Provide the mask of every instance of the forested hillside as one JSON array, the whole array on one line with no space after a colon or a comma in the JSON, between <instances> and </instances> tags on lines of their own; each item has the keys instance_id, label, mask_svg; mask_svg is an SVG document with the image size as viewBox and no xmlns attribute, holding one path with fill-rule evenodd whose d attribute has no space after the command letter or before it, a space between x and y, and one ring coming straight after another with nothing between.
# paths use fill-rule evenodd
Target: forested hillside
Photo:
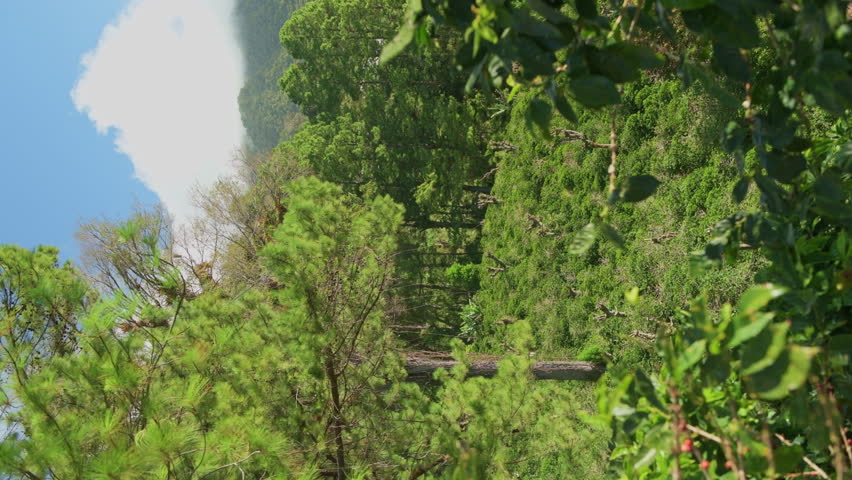
<instances>
[{"instance_id":1,"label":"forested hillside","mask_svg":"<svg viewBox=\"0 0 852 480\"><path fill-rule=\"evenodd\" d=\"M308 0L237 0L234 13L245 63L246 82L239 95L240 110L247 135L247 146L249 150L262 152L271 150L282 140L290 137L298 128L302 121L298 109L279 88L278 83L281 73L294 61L281 46L277 36L282 24Z\"/></svg>"},{"instance_id":2,"label":"forested hillside","mask_svg":"<svg viewBox=\"0 0 852 480\"><path fill-rule=\"evenodd\" d=\"M79 235L84 247L83 269L57 263L57 250L0 247L6 437L0 445L0 471L9 478L666 479L851 478L850 424L852 327L852 124L852 3L830 0L491 1L373 0L239 1L238 13L249 76L239 100L250 143L237 176L197 194L205 216L189 228L174 229L162 210L140 211L126 222L84 224Z\"/></svg>"}]
</instances>

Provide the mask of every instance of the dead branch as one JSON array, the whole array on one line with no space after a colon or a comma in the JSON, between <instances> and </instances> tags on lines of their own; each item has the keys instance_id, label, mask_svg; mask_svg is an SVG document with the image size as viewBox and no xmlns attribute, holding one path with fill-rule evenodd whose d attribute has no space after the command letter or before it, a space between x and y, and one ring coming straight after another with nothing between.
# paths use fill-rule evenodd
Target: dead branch
<instances>
[{"instance_id":1,"label":"dead branch","mask_svg":"<svg viewBox=\"0 0 852 480\"><path fill-rule=\"evenodd\" d=\"M653 243L658 244L662 243L663 240L667 240L675 237L676 236L676 232L669 232L656 237L652 238L649 240Z\"/></svg>"},{"instance_id":2,"label":"dead branch","mask_svg":"<svg viewBox=\"0 0 852 480\"><path fill-rule=\"evenodd\" d=\"M493 195L481 193L477 197L477 207L480 209L487 207L489 205L493 205L500 203L500 199Z\"/></svg>"},{"instance_id":3,"label":"dead branch","mask_svg":"<svg viewBox=\"0 0 852 480\"><path fill-rule=\"evenodd\" d=\"M603 313L593 316L597 320L601 320L614 317L626 317L626 313L616 310L610 310L607 306L602 303L598 303L598 309Z\"/></svg>"},{"instance_id":4,"label":"dead branch","mask_svg":"<svg viewBox=\"0 0 852 480\"><path fill-rule=\"evenodd\" d=\"M612 144L609 143L605 144L596 142L591 140L584 134L575 130L561 129L556 129L552 132L556 135L562 135L562 143L570 141L579 141L583 143L586 148L595 148L608 149L612 148Z\"/></svg>"},{"instance_id":5,"label":"dead branch","mask_svg":"<svg viewBox=\"0 0 852 480\"><path fill-rule=\"evenodd\" d=\"M583 381L595 381L605 372L605 366L597 363L578 361L540 361L533 364L530 370L536 380L555 380L566 381L570 380ZM441 368L449 370L459 362L445 356L428 355L430 356L411 355L407 356L405 368L408 375L408 379L414 381L430 379L435 371ZM468 377L478 376L493 377L497 372L498 358L474 357L467 372Z\"/></svg>"},{"instance_id":6,"label":"dead branch","mask_svg":"<svg viewBox=\"0 0 852 480\"><path fill-rule=\"evenodd\" d=\"M642 340L651 341L656 340L656 335L651 333L645 332L638 330L634 330L630 333L630 337L638 338Z\"/></svg>"},{"instance_id":7,"label":"dead branch","mask_svg":"<svg viewBox=\"0 0 852 480\"><path fill-rule=\"evenodd\" d=\"M552 237L558 234L549 229L545 226L542 220L539 216L527 213L527 219L528 225L525 230L525 233L528 233L533 230L538 229L538 236L548 237Z\"/></svg>"},{"instance_id":8,"label":"dead branch","mask_svg":"<svg viewBox=\"0 0 852 480\"><path fill-rule=\"evenodd\" d=\"M508 151L513 152L518 150L518 146L517 146L506 141L489 141L488 146L492 149L496 151Z\"/></svg>"}]
</instances>

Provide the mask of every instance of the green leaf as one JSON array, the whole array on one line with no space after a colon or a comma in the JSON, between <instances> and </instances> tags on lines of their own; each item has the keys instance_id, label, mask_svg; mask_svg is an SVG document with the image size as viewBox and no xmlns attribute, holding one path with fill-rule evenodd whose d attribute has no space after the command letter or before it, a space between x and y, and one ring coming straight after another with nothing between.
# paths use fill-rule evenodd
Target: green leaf
<instances>
[{"instance_id":1,"label":"green leaf","mask_svg":"<svg viewBox=\"0 0 852 480\"><path fill-rule=\"evenodd\" d=\"M847 202L848 196L844 188L843 181L839 175L831 174L826 174L818 177L813 186L815 201L814 209L819 213L830 218L845 221L852 220L852 206Z\"/></svg>"},{"instance_id":2,"label":"green leaf","mask_svg":"<svg viewBox=\"0 0 852 480\"><path fill-rule=\"evenodd\" d=\"M559 113L568 121L574 123L578 122L578 118L576 114L570 104L565 97L563 92L561 90L555 94L553 99L554 105Z\"/></svg>"},{"instance_id":3,"label":"green leaf","mask_svg":"<svg viewBox=\"0 0 852 480\"><path fill-rule=\"evenodd\" d=\"M596 239L597 231L597 226L593 223L589 223L578 232L574 236L568 250L571 255L584 255L594 243Z\"/></svg>"},{"instance_id":4,"label":"green leaf","mask_svg":"<svg viewBox=\"0 0 852 480\"><path fill-rule=\"evenodd\" d=\"M550 135L549 127L552 113L552 109L549 103L539 98L534 98L529 104L525 113L525 121L528 129L536 128L543 137L549 137Z\"/></svg>"},{"instance_id":5,"label":"green leaf","mask_svg":"<svg viewBox=\"0 0 852 480\"><path fill-rule=\"evenodd\" d=\"M787 345L787 335L788 327L787 323L777 323L764 330L757 336L743 345L741 357L742 375L750 375L770 366L781 354Z\"/></svg>"},{"instance_id":6,"label":"green leaf","mask_svg":"<svg viewBox=\"0 0 852 480\"><path fill-rule=\"evenodd\" d=\"M608 105L617 104L621 102L621 97L615 84L609 79L603 76L597 75L587 75L570 80L570 87L577 101L589 108L596 108Z\"/></svg>"},{"instance_id":7,"label":"green leaf","mask_svg":"<svg viewBox=\"0 0 852 480\"><path fill-rule=\"evenodd\" d=\"M657 454L657 448L650 448L646 447L637 454L637 459L633 466L635 470L640 470L650 465L654 461Z\"/></svg>"},{"instance_id":8,"label":"green leaf","mask_svg":"<svg viewBox=\"0 0 852 480\"><path fill-rule=\"evenodd\" d=\"M640 296L640 291L639 287L633 287L625 293L625 298L627 302L633 305L638 304Z\"/></svg>"},{"instance_id":9,"label":"green leaf","mask_svg":"<svg viewBox=\"0 0 852 480\"><path fill-rule=\"evenodd\" d=\"M744 83L750 81L750 68L738 49L716 41L713 46L714 61L719 70L733 80Z\"/></svg>"},{"instance_id":10,"label":"green leaf","mask_svg":"<svg viewBox=\"0 0 852 480\"><path fill-rule=\"evenodd\" d=\"M646 199L655 193L660 183L654 176L645 174L630 177L627 182L626 186L622 192L621 197L625 202L638 202Z\"/></svg>"},{"instance_id":11,"label":"green leaf","mask_svg":"<svg viewBox=\"0 0 852 480\"><path fill-rule=\"evenodd\" d=\"M832 336L829 341L829 350L833 353L847 354L848 355L852 354L852 334L841 334Z\"/></svg>"},{"instance_id":12,"label":"green leaf","mask_svg":"<svg viewBox=\"0 0 852 480\"><path fill-rule=\"evenodd\" d=\"M379 60L380 64L384 64L391 60L401 53L412 41L419 26L413 15L401 27L394 38L383 47Z\"/></svg>"},{"instance_id":13,"label":"green leaf","mask_svg":"<svg viewBox=\"0 0 852 480\"><path fill-rule=\"evenodd\" d=\"M777 151L773 151L764 153L760 155L761 161L769 176L783 183L790 183L802 172L808 167L805 158L800 154L787 154Z\"/></svg>"},{"instance_id":14,"label":"green leaf","mask_svg":"<svg viewBox=\"0 0 852 480\"><path fill-rule=\"evenodd\" d=\"M736 122L732 121L727 124L722 136L722 146L727 153L733 153L741 148L746 136L747 131Z\"/></svg>"},{"instance_id":15,"label":"green leaf","mask_svg":"<svg viewBox=\"0 0 852 480\"><path fill-rule=\"evenodd\" d=\"M644 398L653 406L661 412L667 412L667 409L660 400L658 396L654 385L650 378L641 370L637 370L634 374L634 379L633 386L636 394Z\"/></svg>"},{"instance_id":16,"label":"green leaf","mask_svg":"<svg viewBox=\"0 0 852 480\"><path fill-rule=\"evenodd\" d=\"M550 6L542 0L527 0L527 5L533 10L542 16L549 22L555 25L570 24L571 20L556 9Z\"/></svg>"},{"instance_id":17,"label":"green leaf","mask_svg":"<svg viewBox=\"0 0 852 480\"><path fill-rule=\"evenodd\" d=\"M684 351L679 358L676 367L676 375L679 377L701 360L705 353L707 340L703 339L693 343L687 348Z\"/></svg>"},{"instance_id":18,"label":"green leaf","mask_svg":"<svg viewBox=\"0 0 852 480\"><path fill-rule=\"evenodd\" d=\"M602 236L607 240L615 244L618 249L623 249L625 245L622 237L618 231L613 227L606 223L601 222L597 226Z\"/></svg>"},{"instance_id":19,"label":"green leaf","mask_svg":"<svg viewBox=\"0 0 852 480\"><path fill-rule=\"evenodd\" d=\"M636 80L640 77L640 70L657 68L665 63L662 57L649 48L627 42L618 42L602 49L592 48L588 49L587 57L589 65L593 72L601 74L616 83L623 83Z\"/></svg>"},{"instance_id":20,"label":"green leaf","mask_svg":"<svg viewBox=\"0 0 852 480\"><path fill-rule=\"evenodd\" d=\"M774 313L760 313L747 317L743 318L738 322L736 317L733 325L734 331L731 339L728 343L728 348L733 348L750 339L760 334L763 330L774 318Z\"/></svg>"},{"instance_id":21,"label":"green leaf","mask_svg":"<svg viewBox=\"0 0 852 480\"><path fill-rule=\"evenodd\" d=\"M662 0L662 5L668 8L674 8L682 10L689 10L702 8L709 5L713 4L715 0Z\"/></svg>"},{"instance_id":22,"label":"green leaf","mask_svg":"<svg viewBox=\"0 0 852 480\"><path fill-rule=\"evenodd\" d=\"M762 194L761 200L770 212L780 214L787 214L787 203L784 198L786 192L777 185L774 181L767 177L762 175L756 175L754 178L755 182Z\"/></svg>"},{"instance_id":23,"label":"green leaf","mask_svg":"<svg viewBox=\"0 0 852 480\"><path fill-rule=\"evenodd\" d=\"M597 5L595 0L576 0L575 4L577 12L581 17L589 19L595 19L598 15Z\"/></svg>"},{"instance_id":24,"label":"green leaf","mask_svg":"<svg viewBox=\"0 0 852 480\"><path fill-rule=\"evenodd\" d=\"M798 445L787 446L783 445L774 449L773 454L777 473L782 474L786 474L800 472L803 462L804 452L802 447Z\"/></svg>"},{"instance_id":25,"label":"green leaf","mask_svg":"<svg viewBox=\"0 0 852 480\"><path fill-rule=\"evenodd\" d=\"M762 398L768 400L778 400L784 398L792 391L803 385L807 379L810 371L811 360L819 350L815 348L792 345L787 348L771 366L750 377L749 385L752 391Z\"/></svg>"},{"instance_id":26,"label":"green leaf","mask_svg":"<svg viewBox=\"0 0 852 480\"><path fill-rule=\"evenodd\" d=\"M737 304L737 317L752 315L767 305L772 300L786 293L786 288L770 283L758 285L749 288L741 297Z\"/></svg>"},{"instance_id":27,"label":"green leaf","mask_svg":"<svg viewBox=\"0 0 852 480\"><path fill-rule=\"evenodd\" d=\"M738 203L742 202L745 198L748 192L750 181L748 178L741 178L734 187L732 193L732 197L735 202Z\"/></svg>"}]
</instances>

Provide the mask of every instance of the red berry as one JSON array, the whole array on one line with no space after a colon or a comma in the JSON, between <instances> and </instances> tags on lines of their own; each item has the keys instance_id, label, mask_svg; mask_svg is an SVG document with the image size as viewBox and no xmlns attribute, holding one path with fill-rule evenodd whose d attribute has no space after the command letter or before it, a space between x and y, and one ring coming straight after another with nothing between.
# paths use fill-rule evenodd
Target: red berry
<instances>
[{"instance_id":1,"label":"red berry","mask_svg":"<svg viewBox=\"0 0 852 480\"><path fill-rule=\"evenodd\" d=\"M729 460L727 461L726 461L724 465L726 469L731 470L733 469L733 463Z\"/></svg>"},{"instance_id":2,"label":"red berry","mask_svg":"<svg viewBox=\"0 0 852 480\"><path fill-rule=\"evenodd\" d=\"M700 464L700 469L703 470L707 470L710 466L710 462L707 460L702 460Z\"/></svg>"},{"instance_id":3,"label":"red berry","mask_svg":"<svg viewBox=\"0 0 852 480\"><path fill-rule=\"evenodd\" d=\"M686 453L690 452L691 451L693 447L693 443L691 439L687 439L682 443L681 448L681 452Z\"/></svg>"},{"instance_id":4,"label":"red berry","mask_svg":"<svg viewBox=\"0 0 852 480\"><path fill-rule=\"evenodd\" d=\"M847 445L848 445L852 446L852 438L848 438L846 441Z\"/></svg>"}]
</instances>

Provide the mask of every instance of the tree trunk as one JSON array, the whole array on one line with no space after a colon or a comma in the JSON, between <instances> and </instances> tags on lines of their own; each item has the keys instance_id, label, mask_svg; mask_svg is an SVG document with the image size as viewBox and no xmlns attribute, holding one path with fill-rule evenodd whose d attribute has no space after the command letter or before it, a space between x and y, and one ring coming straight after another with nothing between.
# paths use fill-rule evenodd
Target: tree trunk
<instances>
[{"instance_id":1,"label":"tree trunk","mask_svg":"<svg viewBox=\"0 0 852 480\"><path fill-rule=\"evenodd\" d=\"M539 361L532 366L531 372L536 380L560 380L595 381L605 372L605 366L596 363L579 361ZM408 379L412 381L425 380L432 378L434 371L440 368L449 369L459 363L444 356L439 357L429 356L409 355L406 359L406 370L408 374ZM468 372L468 376L477 376L492 377L497 373L498 358L489 358L478 360L474 359Z\"/></svg>"},{"instance_id":2,"label":"tree trunk","mask_svg":"<svg viewBox=\"0 0 852 480\"><path fill-rule=\"evenodd\" d=\"M346 473L345 450L343 439L343 433L345 426L342 416L342 408L339 390L338 379L334 362L328 357L325 367L331 392L332 400L332 410L331 429L334 435L335 451L336 475L336 480L346 480Z\"/></svg>"}]
</instances>

